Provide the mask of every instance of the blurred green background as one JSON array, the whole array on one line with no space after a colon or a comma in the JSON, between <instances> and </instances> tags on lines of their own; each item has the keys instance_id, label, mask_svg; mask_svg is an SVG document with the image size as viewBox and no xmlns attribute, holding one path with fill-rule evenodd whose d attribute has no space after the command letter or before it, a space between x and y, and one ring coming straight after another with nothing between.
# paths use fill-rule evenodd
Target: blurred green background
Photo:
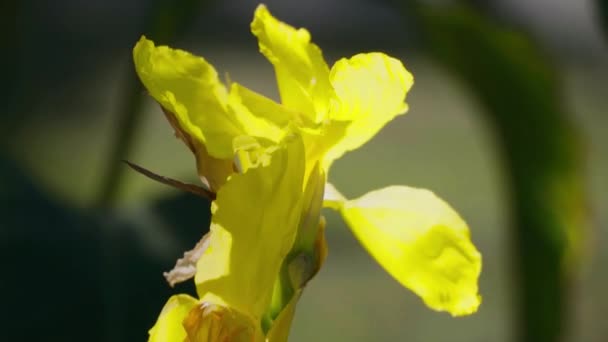
<instances>
[{"instance_id":1,"label":"blurred green background","mask_svg":"<svg viewBox=\"0 0 608 342\"><path fill-rule=\"evenodd\" d=\"M428 310L416 296L400 286L369 257L335 214L328 212L329 259L319 275L310 283L298 307L290 341L608 341L608 298L603 294L608 285L608 229L608 45L607 2L586 0L399 1L331 0L305 1L265 1L273 15L295 26L308 28L329 62L364 51L382 51L400 58L416 78L415 85L409 96L410 112L389 124L373 141L335 163L330 180L349 198L392 183L429 188L453 205L470 224L473 240L485 258L480 284L484 302L476 315L458 319ZM161 276L185 250L192 247L209 225L208 201L170 189L127 169L119 160L127 159L168 177L196 182L193 156L175 137L160 110L140 86L133 69L130 51L140 35L202 55L230 78L271 97L278 98L272 67L258 52L256 39L248 31L256 1L141 0L137 1L5 1L0 5L2 48L2 108L0 124L0 341L143 341L165 301L174 292L194 291L188 283L171 290Z\"/></svg>"}]
</instances>

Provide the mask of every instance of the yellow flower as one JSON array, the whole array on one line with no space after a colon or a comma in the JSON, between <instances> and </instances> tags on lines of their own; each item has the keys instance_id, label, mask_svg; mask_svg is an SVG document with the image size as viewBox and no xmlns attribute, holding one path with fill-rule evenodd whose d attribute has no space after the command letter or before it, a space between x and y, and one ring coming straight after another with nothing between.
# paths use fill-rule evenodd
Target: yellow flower
<instances>
[{"instance_id":1,"label":"yellow flower","mask_svg":"<svg viewBox=\"0 0 608 342\"><path fill-rule=\"evenodd\" d=\"M283 105L302 113L320 129L307 140L307 158L319 158L326 172L334 160L366 143L387 123L409 109L404 99L413 82L413 78L400 61L381 53L367 53L340 60L329 69L321 55L320 49L310 41L310 34L305 29L296 29L275 19L263 5L256 10L251 30L258 38L260 50L274 66ZM340 211L348 225L370 254L399 282L419 295L429 307L456 315L470 314L476 310L480 302L477 282L481 269L481 256L470 241L468 227L455 211L429 191L402 186L393 186L371 192L355 200L348 201L330 186L326 186L326 196L334 198L325 205Z\"/></svg>"},{"instance_id":2,"label":"yellow flower","mask_svg":"<svg viewBox=\"0 0 608 342\"><path fill-rule=\"evenodd\" d=\"M183 294L171 297L150 332L150 341L264 341L268 337L268 341L284 341L271 336L286 336L293 309L287 308L281 312L283 316L273 317L274 321L270 329L264 329L262 322L272 299L274 286L284 259L290 251L296 237L304 200L313 189L304 185L305 156L303 143L300 137L289 135L277 146L267 150L262 162L251 166L243 173L233 174L219 191L212 207L213 213L208 244L198 262L195 281L199 300Z\"/></svg>"},{"instance_id":3,"label":"yellow flower","mask_svg":"<svg viewBox=\"0 0 608 342\"><path fill-rule=\"evenodd\" d=\"M151 338L167 322L197 322L184 327L211 326L189 316L203 302L230 319L234 328L253 321L253 336L259 336L260 330L284 340L301 288L317 270L323 255L322 223L319 223L320 199L324 181L333 161L367 142L388 122L407 111L406 95L413 84L413 78L400 61L382 53L365 53L337 61L330 69L306 29L296 29L274 18L264 5L259 5L250 28L259 41L260 50L274 66L281 100L279 104L236 83L229 84L229 89L220 82L214 68L202 58L163 46L157 47L143 36L134 49L134 59L138 75L150 93L161 105L176 133L195 154L200 177L218 197L214 204L209 246L198 262L195 279L200 300L173 297L151 333ZM371 192L355 200L346 199L328 183L325 187L325 206L339 211L353 232L374 258L399 282L420 296L429 307L456 315L474 313L480 302L477 283L481 268L481 256L471 242L467 225L452 208L429 191L402 186L392 186ZM297 258L302 251L315 253L313 265ZM291 290L286 292L281 279L285 272L290 274ZM272 326L260 329L258 323L270 313ZM188 332L179 327L180 339ZM273 330L275 326L281 326L280 333Z\"/></svg>"}]
</instances>

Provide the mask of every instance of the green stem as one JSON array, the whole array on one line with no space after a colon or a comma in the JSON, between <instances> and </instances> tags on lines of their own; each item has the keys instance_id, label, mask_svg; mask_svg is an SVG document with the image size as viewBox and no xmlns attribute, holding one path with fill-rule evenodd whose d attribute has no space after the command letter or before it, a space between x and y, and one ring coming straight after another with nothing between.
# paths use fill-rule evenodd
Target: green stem
<instances>
[{"instance_id":1,"label":"green stem","mask_svg":"<svg viewBox=\"0 0 608 342\"><path fill-rule=\"evenodd\" d=\"M135 73L132 63L128 63L127 77L125 83L125 93L122 105L119 111L119 121L117 125L117 136L112 147L97 200L97 206L102 208L110 206L116 202L124 177L126 168L122 161L127 158L133 147L136 129L141 124L143 100L145 93L140 82ZM150 9L146 27L143 32L159 44L168 44L189 27L199 12L199 8L207 1L195 0L181 0L177 1L165 0L156 0ZM131 60L131 54L128 59Z\"/></svg>"},{"instance_id":2,"label":"green stem","mask_svg":"<svg viewBox=\"0 0 608 342\"><path fill-rule=\"evenodd\" d=\"M96 207L102 209L111 208L117 200L127 167L121 162L128 157L134 144L136 130L140 126L143 115L143 98L145 93L140 82L133 69L132 63L128 63L128 68L123 102L119 112L119 121L117 125L117 136L114 144L111 149L106 171L103 176L99 193L96 203ZM103 340L115 342L124 340L126 330L124 312L121 308L123 304L124 288L120 278L121 252L119 240L120 236L111 222L103 225L101 244L101 249L104 253L102 257L103 283L103 294L105 306L105 335ZM148 18L146 28L143 33L161 44L167 44L187 28L194 20L199 12L199 7L206 1L198 0L156 0L148 13Z\"/></svg>"},{"instance_id":3,"label":"green stem","mask_svg":"<svg viewBox=\"0 0 608 342\"><path fill-rule=\"evenodd\" d=\"M129 63L125 88L124 103L119 111L118 133L110 153L107 164L107 168L102 181L97 206L103 208L107 207L114 203L116 200L127 169L122 162L130 153L133 146L136 128L141 124L143 113L142 109L144 93L140 81L136 76L131 63Z\"/></svg>"}]
</instances>

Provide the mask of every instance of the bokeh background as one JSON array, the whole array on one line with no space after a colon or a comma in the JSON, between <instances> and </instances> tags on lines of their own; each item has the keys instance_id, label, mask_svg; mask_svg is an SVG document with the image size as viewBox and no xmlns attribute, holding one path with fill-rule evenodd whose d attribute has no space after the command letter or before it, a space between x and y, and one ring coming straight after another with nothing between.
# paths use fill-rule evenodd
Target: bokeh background
<instances>
[{"instance_id":1,"label":"bokeh background","mask_svg":"<svg viewBox=\"0 0 608 342\"><path fill-rule=\"evenodd\" d=\"M401 59L417 79L409 96L410 112L391 123L370 143L336 162L330 180L350 198L393 183L430 188L454 206L470 224L473 240L484 255L484 266L480 282L484 302L476 315L456 319L427 309L417 297L400 286L371 259L335 214L327 212L330 253L324 269L309 285L299 305L290 341L608 341L608 266L608 207L608 2L588 0L399 1L333 0L288 1L265 1L275 16L297 27L308 27L329 63L362 51L383 51ZM151 0L64 1L5 0L0 6L2 49L2 107L0 125L0 341L143 341L169 295L194 289L188 283L171 290L161 276L185 250L191 248L208 227L208 202L151 181L127 168L120 160L128 159L161 174L195 183L194 159L174 135L157 105L144 92L134 74L130 51L140 35L205 56L223 75L277 99L273 70L260 53L248 27L257 1Z\"/></svg>"}]
</instances>

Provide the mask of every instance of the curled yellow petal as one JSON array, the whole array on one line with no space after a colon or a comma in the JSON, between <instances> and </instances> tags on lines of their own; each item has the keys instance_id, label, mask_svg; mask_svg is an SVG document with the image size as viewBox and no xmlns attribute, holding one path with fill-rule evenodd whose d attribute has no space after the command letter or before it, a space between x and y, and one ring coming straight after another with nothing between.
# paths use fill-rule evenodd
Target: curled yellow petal
<instances>
[{"instance_id":1,"label":"curled yellow petal","mask_svg":"<svg viewBox=\"0 0 608 342\"><path fill-rule=\"evenodd\" d=\"M295 137L272 153L269 162L252 166L243 174L233 174L217 195L210 231L209 246L198 262L195 280L201 300L231 307L256 319L260 319L268 306L272 295L273 286L284 258L292 247L296 234L302 206L303 176L305 165L303 144L300 138Z\"/></svg>"},{"instance_id":2,"label":"curled yellow petal","mask_svg":"<svg viewBox=\"0 0 608 342\"><path fill-rule=\"evenodd\" d=\"M229 93L224 84L220 82L216 70L204 59L184 51L163 46L157 46L143 36L132 50L137 74L152 97L161 104L169 121L174 128L178 137L183 140L196 156L199 174L203 180L213 191L217 191L232 172L232 161L235 148L233 142L235 137L246 135L274 142L280 141L285 134L284 126L288 124L294 114L282 106L236 83L232 84Z\"/></svg>"},{"instance_id":3,"label":"curled yellow petal","mask_svg":"<svg viewBox=\"0 0 608 342\"><path fill-rule=\"evenodd\" d=\"M196 299L190 296L183 294L172 296L167 302L163 308L155 325L149 330L149 342L181 342L185 340L187 336L187 334L182 323L189 313L198 303Z\"/></svg>"},{"instance_id":4,"label":"curled yellow petal","mask_svg":"<svg viewBox=\"0 0 608 342\"><path fill-rule=\"evenodd\" d=\"M404 100L413 83L413 78L400 61L382 53L367 53L356 55L349 59L342 59L335 63L331 70L330 79L336 94L337 100L331 109L330 116L331 120L351 122L341 140L331 148L327 154L326 159L330 162L338 158L346 152L358 148L369 140L386 124L398 115L406 112L408 107Z\"/></svg>"},{"instance_id":5,"label":"curled yellow petal","mask_svg":"<svg viewBox=\"0 0 608 342\"><path fill-rule=\"evenodd\" d=\"M252 32L258 39L260 51L274 66L281 98L283 104L292 109L308 116L311 121L318 122L324 118L329 105L329 101L333 95L333 91L329 81L329 69L318 46L312 43L310 33L304 28L297 29L274 18L264 5L259 5L255 12L251 28Z\"/></svg>"},{"instance_id":6,"label":"curled yellow petal","mask_svg":"<svg viewBox=\"0 0 608 342\"><path fill-rule=\"evenodd\" d=\"M219 81L217 73L213 67L204 59L179 49L172 49L166 46L155 46L152 41L142 37L136 45L133 51L133 55L137 74L152 97L156 100L168 111L174 115L179 126L188 136L206 146L207 150L211 156L218 158L231 158L232 152L232 138L243 133L243 127L234 115L229 111L228 104L229 95L224 85Z\"/></svg>"},{"instance_id":7,"label":"curled yellow petal","mask_svg":"<svg viewBox=\"0 0 608 342\"><path fill-rule=\"evenodd\" d=\"M481 269L481 255L471 242L467 225L451 207L428 190L399 186L393 186L371 192L357 199L344 202L340 209L343 216L353 232L367 250L387 271L403 285L419 295L430 308L441 311L447 311L456 316L470 314L476 311L480 303L478 292L478 279Z\"/></svg>"}]
</instances>

